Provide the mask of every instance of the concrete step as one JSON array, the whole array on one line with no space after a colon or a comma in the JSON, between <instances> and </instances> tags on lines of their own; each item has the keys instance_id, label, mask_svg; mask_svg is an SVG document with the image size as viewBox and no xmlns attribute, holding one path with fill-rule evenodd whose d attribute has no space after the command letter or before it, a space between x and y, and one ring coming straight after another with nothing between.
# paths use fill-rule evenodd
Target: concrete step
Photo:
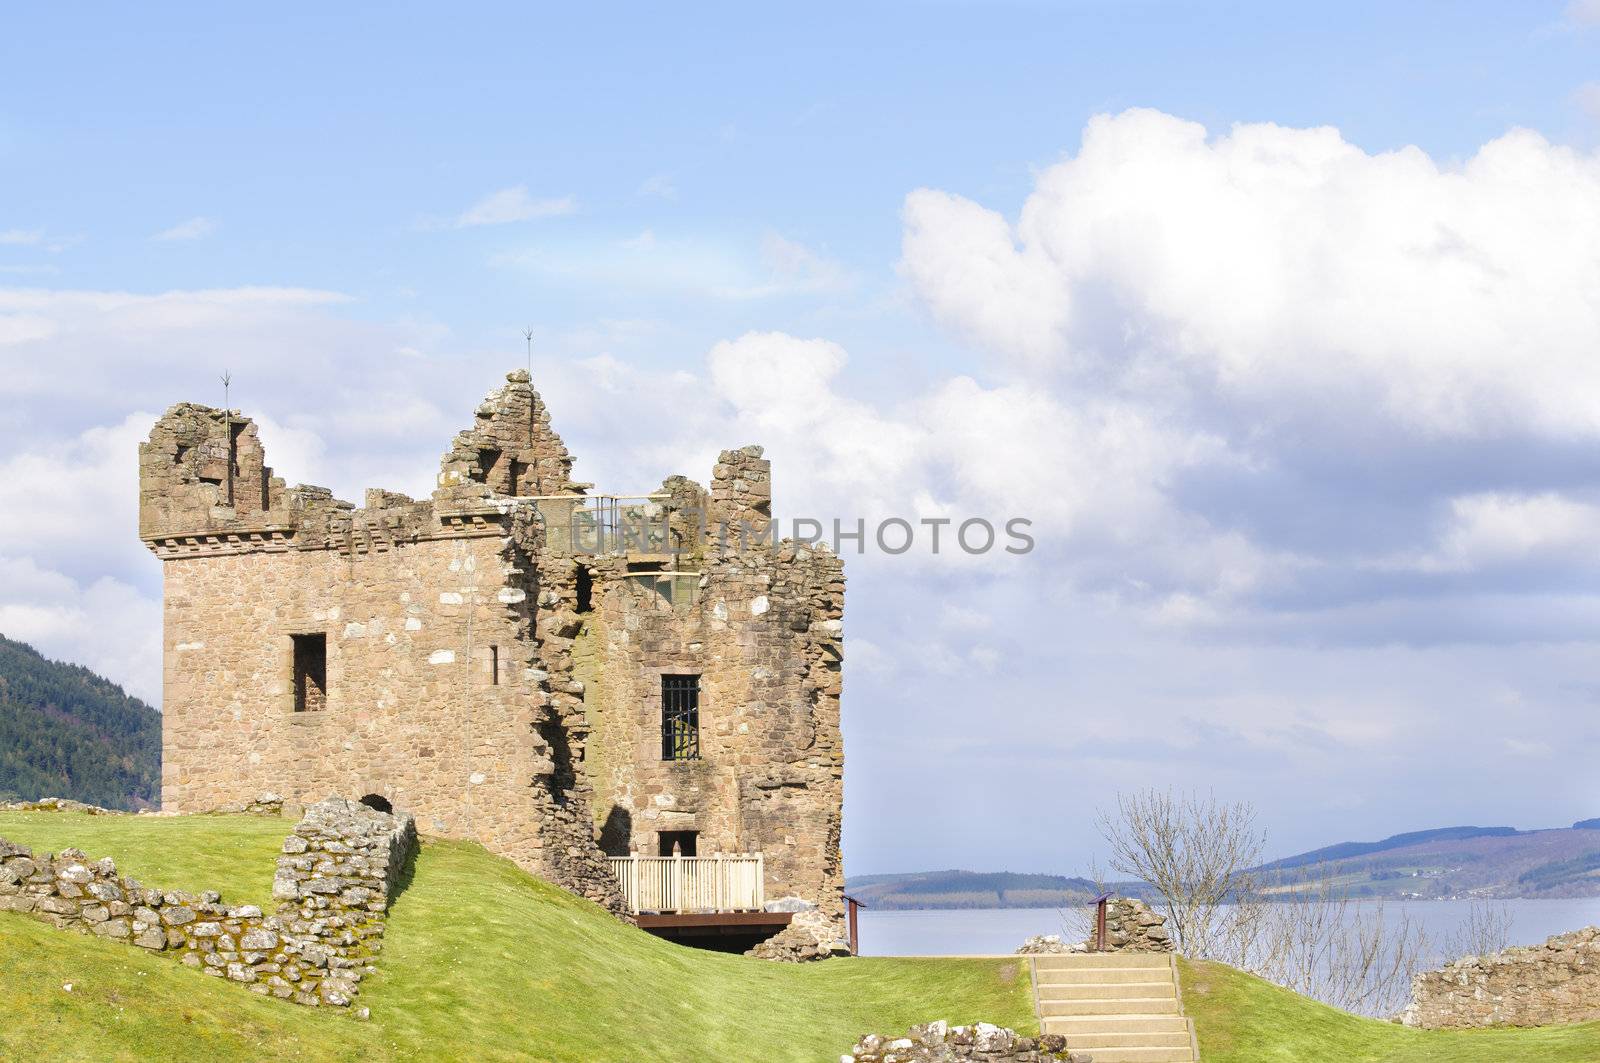
<instances>
[{"instance_id":1,"label":"concrete step","mask_svg":"<svg viewBox=\"0 0 1600 1063\"><path fill-rule=\"evenodd\" d=\"M1170 967L1072 968L1042 969L1038 971L1038 984L1054 986L1086 984L1133 983L1157 980L1171 980Z\"/></svg>"},{"instance_id":2,"label":"concrete step","mask_svg":"<svg viewBox=\"0 0 1600 1063\"><path fill-rule=\"evenodd\" d=\"M1096 1015L1100 1016L1123 1015L1157 1016L1168 1015L1181 1015L1176 996L1163 997L1135 998L1100 1000L1040 1001L1039 1006L1041 1017L1074 1016Z\"/></svg>"},{"instance_id":3,"label":"concrete step","mask_svg":"<svg viewBox=\"0 0 1600 1063\"><path fill-rule=\"evenodd\" d=\"M1130 968L1172 969L1169 954L1161 953L1082 953L1078 954L1051 954L1034 956L1033 960L1039 970Z\"/></svg>"},{"instance_id":4,"label":"concrete step","mask_svg":"<svg viewBox=\"0 0 1600 1063\"><path fill-rule=\"evenodd\" d=\"M1194 1063L1195 1058L1190 1045L1186 1044L1181 1047L1142 1047L1108 1048L1097 1047L1086 1050L1095 1063Z\"/></svg>"},{"instance_id":5,"label":"concrete step","mask_svg":"<svg viewBox=\"0 0 1600 1063\"><path fill-rule=\"evenodd\" d=\"M1088 1016L1056 1016L1043 1018L1049 1032L1060 1033L1071 1038L1091 1039L1118 1034L1180 1034L1187 1037L1189 1029L1188 1020L1180 1015L1092 1015Z\"/></svg>"},{"instance_id":6,"label":"concrete step","mask_svg":"<svg viewBox=\"0 0 1600 1063\"><path fill-rule=\"evenodd\" d=\"M1039 984L1037 995L1040 1001L1084 1000L1159 997L1176 997L1176 991L1170 979L1159 981L1060 984L1044 983Z\"/></svg>"},{"instance_id":7,"label":"concrete step","mask_svg":"<svg viewBox=\"0 0 1600 1063\"><path fill-rule=\"evenodd\" d=\"M1190 1048L1192 1041L1187 1027L1183 1029L1157 1033L1104 1031L1090 1035L1066 1034L1068 1049L1090 1051L1106 1048L1141 1047L1160 1048Z\"/></svg>"}]
</instances>

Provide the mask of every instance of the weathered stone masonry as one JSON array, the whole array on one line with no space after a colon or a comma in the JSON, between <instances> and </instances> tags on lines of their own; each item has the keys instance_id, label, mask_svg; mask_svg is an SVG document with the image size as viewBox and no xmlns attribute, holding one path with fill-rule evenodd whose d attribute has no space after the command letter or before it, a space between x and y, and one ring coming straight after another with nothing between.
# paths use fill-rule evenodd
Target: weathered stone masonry
<instances>
[{"instance_id":1,"label":"weathered stone masonry","mask_svg":"<svg viewBox=\"0 0 1600 1063\"><path fill-rule=\"evenodd\" d=\"M1510 948L1490 956L1466 956L1438 970L1419 975L1413 980L1412 999L1400 1018L1407 1025L1429 1028L1508 1026L1539 1026L1600 1020L1600 928L1590 927L1550 938L1542 945Z\"/></svg>"},{"instance_id":2,"label":"weathered stone masonry","mask_svg":"<svg viewBox=\"0 0 1600 1063\"><path fill-rule=\"evenodd\" d=\"M570 479L573 462L525 373L516 372L477 409L473 425L453 439L429 500L371 489L360 509L317 487L289 487L267 467L254 422L233 413L183 403L166 412L141 448L141 537L164 563L165 683L163 807L190 813L238 803L267 788L301 805L329 792L378 796L414 812L424 832L475 839L533 872L619 911L622 905L604 854L658 854L675 832L696 832L699 852L764 852L768 898L798 898L805 911L767 952L788 957L826 953L842 935L840 679L844 582L840 560L824 549L756 541L771 528L771 467L755 446L723 452L708 488L673 476L650 499L615 502ZM662 758L662 676L699 677L699 758ZM592 518L639 520L652 530L623 549L581 533ZM726 544L699 527L733 529Z\"/></svg>"},{"instance_id":3,"label":"weathered stone masonry","mask_svg":"<svg viewBox=\"0 0 1600 1063\"><path fill-rule=\"evenodd\" d=\"M286 840L277 864L273 893L281 904L271 916L255 905L226 906L217 892L194 894L148 886L120 875L110 858L92 861L78 849L40 855L0 838L0 910L24 913L63 929L74 929L155 952L173 952L208 975L247 985L253 991L310 1006L349 1006L381 945L387 911L417 841L412 817L388 815L342 799L329 799L310 808Z\"/></svg>"}]
</instances>

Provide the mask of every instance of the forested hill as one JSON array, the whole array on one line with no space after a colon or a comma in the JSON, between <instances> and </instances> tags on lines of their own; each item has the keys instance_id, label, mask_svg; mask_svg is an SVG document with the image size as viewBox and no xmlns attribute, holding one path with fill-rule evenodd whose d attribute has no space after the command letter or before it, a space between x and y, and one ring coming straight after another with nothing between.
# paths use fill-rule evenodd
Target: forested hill
<instances>
[{"instance_id":1,"label":"forested hill","mask_svg":"<svg viewBox=\"0 0 1600 1063\"><path fill-rule=\"evenodd\" d=\"M49 660L28 645L0 636L0 801L46 797L65 797L105 807L133 809L153 806L159 798L161 717L158 712L109 681L80 666Z\"/></svg>"}]
</instances>

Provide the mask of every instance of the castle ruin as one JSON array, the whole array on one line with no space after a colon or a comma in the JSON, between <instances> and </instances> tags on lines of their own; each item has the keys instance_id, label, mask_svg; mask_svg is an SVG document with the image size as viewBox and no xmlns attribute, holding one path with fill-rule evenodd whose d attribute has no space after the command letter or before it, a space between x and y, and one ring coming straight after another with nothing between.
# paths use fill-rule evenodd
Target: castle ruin
<instances>
[{"instance_id":1,"label":"castle ruin","mask_svg":"<svg viewBox=\"0 0 1600 1063\"><path fill-rule=\"evenodd\" d=\"M234 412L186 403L169 408L140 447L140 537L162 562L164 586L163 808L195 813L243 803L267 789L307 807L330 794L362 795L369 805L410 811L425 834L475 840L533 873L644 923L760 941L758 954L794 959L836 952L843 937L841 676L843 564L824 547L773 540L770 467L757 446L722 452L708 488L676 475L647 497L599 496L571 479L572 461L525 371L489 395L443 457L435 491L426 500L370 488L360 509L320 487L289 486L269 468L254 422Z\"/></svg>"}]
</instances>

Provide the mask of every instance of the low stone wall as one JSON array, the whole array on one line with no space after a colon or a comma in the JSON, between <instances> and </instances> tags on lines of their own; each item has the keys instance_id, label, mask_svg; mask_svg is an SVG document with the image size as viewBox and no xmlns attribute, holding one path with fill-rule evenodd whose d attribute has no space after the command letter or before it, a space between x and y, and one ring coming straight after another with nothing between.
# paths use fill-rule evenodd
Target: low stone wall
<instances>
[{"instance_id":1,"label":"low stone wall","mask_svg":"<svg viewBox=\"0 0 1600 1063\"><path fill-rule=\"evenodd\" d=\"M1166 918L1140 900L1117 897L1107 901L1106 945L1104 952L1155 952L1166 953L1174 951L1174 945L1165 926ZM1091 927L1089 937L1083 942L1065 943L1059 935L1039 935L1028 938L1015 952L1025 955L1080 953L1095 951L1095 934L1093 926L1096 911L1091 907L1088 911Z\"/></svg>"},{"instance_id":2,"label":"low stone wall","mask_svg":"<svg viewBox=\"0 0 1600 1063\"><path fill-rule=\"evenodd\" d=\"M790 925L747 951L746 955L781 962L804 962L849 954L848 942L839 938L839 928L836 922L807 902L801 902L805 907L795 911ZM769 905L767 910L782 910Z\"/></svg>"},{"instance_id":3,"label":"low stone wall","mask_svg":"<svg viewBox=\"0 0 1600 1063\"><path fill-rule=\"evenodd\" d=\"M1172 952L1175 948L1165 925L1166 918L1138 899L1117 897L1108 900L1107 917L1106 951L1141 952ZM1093 935L1092 930L1088 944L1092 947Z\"/></svg>"},{"instance_id":4,"label":"low stone wall","mask_svg":"<svg viewBox=\"0 0 1600 1063\"><path fill-rule=\"evenodd\" d=\"M0 811L44 812L48 811L77 812L93 815L124 815L129 813L119 810L102 808L69 799L57 798L42 798L35 801L25 801L0 803Z\"/></svg>"},{"instance_id":5,"label":"low stone wall","mask_svg":"<svg viewBox=\"0 0 1600 1063\"><path fill-rule=\"evenodd\" d=\"M1073 1063L1093 1063L1090 1054L1067 1052L1065 1038L1056 1034L1046 1034L1036 1038L1019 1035L1013 1030L986 1023L953 1027L943 1020L912 1027L903 1038L871 1034L861 1038L850 1053L841 1057L840 1063L945 1063L949 1061L978 1060L999 1063L1043 1063L1047 1061L1069 1061Z\"/></svg>"},{"instance_id":6,"label":"low stone wall","mask_svg":"<svg viewBox=\"0 0 1600 1063\"><path fill-rule=\"evenodd\" d=\"M1591 927L1552 937L1539 946L1511 948L1487 957L1469 956L1413 979L1412 1000L1400 1017L1405 1025L1428 1028L1555 1025L1600 1020L1600 929Z\"/></svg>"},{"instance_id":7,"label":"low stone wall","mask_svg":"<svg viewBox=\"0 0 1600 1063\"><path fill-rule=\"evenodd\" d=\"M306 1005L349 1006L373 955L380 949L387 910L417 842L413 819L375 811L343 799L331 798L310 808L283 844L272 889L280 907L270 916L254 905L226 906L217 892L189 893L146 886L119 874L110 857L92 862L76 848L40 855L0 838L0 909L26 913L60 928L79 930L156 952L181 953L182 961L210 975L247 985L253 991Z\"/></svg>"},{"instance_id":8,"label":"low stone wall","mask_svg":"<svg viewBox=\"0 0 1600 1063\"><path fill-rule=\"evenodd\" d=\"M0 811L42 812L46 811L77 812L92 815L122 815L131 814L123 810L103 808L70 799L47 797L36 800L0 803ZM262 792L252 801L223 806L209 811L218 814L248 814L266 817L281 817L284 813L285 805L283 796L270 792ZM162 815L159 809L140 809L135 815Z\"/></svg>"}]
</instances>

